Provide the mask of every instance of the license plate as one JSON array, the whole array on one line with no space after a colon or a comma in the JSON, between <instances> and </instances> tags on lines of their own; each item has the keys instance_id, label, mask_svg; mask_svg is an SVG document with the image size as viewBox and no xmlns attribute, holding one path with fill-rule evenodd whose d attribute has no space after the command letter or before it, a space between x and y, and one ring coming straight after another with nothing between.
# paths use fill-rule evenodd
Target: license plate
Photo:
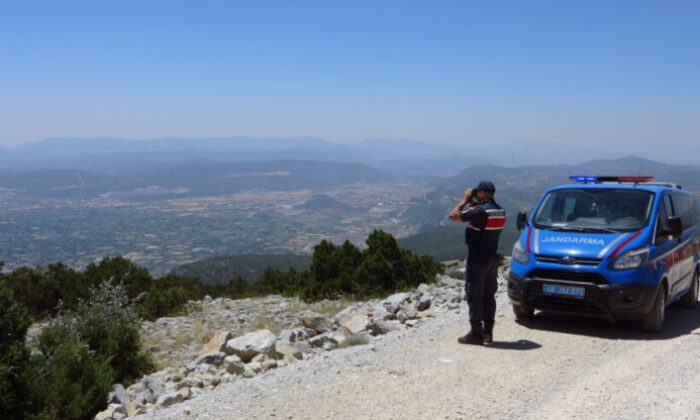
<instances>
[{"instance_id":1,"label":"license plate","mask_svg":"<svg viewBox=\"0 0 700 420\"><path fill-rule=\"evenodd\" d=\"M543 284L542 289L544 295L561 296L579 298L583 298L585 295L585 287L568 286L552 284Z\"/></svg>"}]
</instances>

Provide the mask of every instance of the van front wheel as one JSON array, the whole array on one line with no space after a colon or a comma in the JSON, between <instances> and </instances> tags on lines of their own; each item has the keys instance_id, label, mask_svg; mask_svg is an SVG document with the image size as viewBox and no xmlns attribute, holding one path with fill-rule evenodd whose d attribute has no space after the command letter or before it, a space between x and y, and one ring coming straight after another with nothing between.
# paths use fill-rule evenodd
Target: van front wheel
<instances>
[{"instance_id":1,"label":"van front wheel","mask_svg":"<svg viewBox=\"0 0 700 420\"><path fill-rule=\"evenodd\" d=\"M700 289L700 282L699 275L700 277L700 272L696 270L693 274L693 278L689 290L684 294L680 300L680 306L684 308L692 309L698 301L698 297Z\"/></svg>"},{"instance_id":2,"label":"van front wheel","mask_svg":"<svg viewBox=\"0 0 700 420\"><path fill-rule=\"evenodd\" d=\"M651 313L643 319L643 329L648 332L657 333L661 332L664 323L666 304L665 288L663 286L658 289Z\"/></svg>"}]
</instances>

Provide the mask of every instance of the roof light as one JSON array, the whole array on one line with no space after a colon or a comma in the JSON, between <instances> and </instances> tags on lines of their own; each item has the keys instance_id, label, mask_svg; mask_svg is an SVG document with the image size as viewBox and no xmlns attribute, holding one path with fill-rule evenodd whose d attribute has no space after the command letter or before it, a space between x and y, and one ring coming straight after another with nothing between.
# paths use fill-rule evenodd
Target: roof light
<instances>
[{"instance_id":1,"label":"roof light","mask_svg":"<svg viewBox=\"0 0 700 420\"><path fill-rule=\"evenodd\" d=\"M596 183L598 182L598 178L594 176L571 176L570 179L575 182L584 183Z\"/></svg>"},{"instance_id":2,"label":"roof light","mask_svg":"<svg viewBox=\"0 0 700 420\"><path fill-rule=\"evenodd\" d=\"M570 179L575 182L584 183L595 183L610 182L629 183L633 183L648 182L654 179L652 176L571 176Z\"/></svg>"}]
</instances>

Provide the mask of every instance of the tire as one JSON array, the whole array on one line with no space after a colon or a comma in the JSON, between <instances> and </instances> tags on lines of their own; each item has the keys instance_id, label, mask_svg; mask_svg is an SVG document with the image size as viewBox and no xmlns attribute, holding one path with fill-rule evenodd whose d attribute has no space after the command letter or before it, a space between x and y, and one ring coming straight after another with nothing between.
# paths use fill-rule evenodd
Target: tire
<instances>
[{"instance_id":1,"label":"tire","mask_svg":"<svg viewBox=\"0 0 700 420\"><path fill-rule=\"evenodd\" d=\"M532 308L520 305L512 305L513 311L516 317L520 319L533 317L534 313L534 309Z\"/></svg>"},{"instance_id":2,"label":"tire","mask_svg":"<svg viewBox=\"0 0 700 420\"><path fill-rule=\"evenodd\" d=\"M648 332L655 333L660 333L663 327L665 317L666 295L664 286L661 286L657 292L651 313L643 319L643 329Z\"/></svg>"},{"instance_id":3,"label":"tire","mask_svg":"<svg viewBox=\"0 0 700 420\"><path fill-rule=\"evenodd\" d=\"M689 289L686 294L682 296L679 302L680 306L684 308L690 309L694 308L698 300L698 296L700 293L700 272L696 270L693 274L693 278Z\"/></svg>"}]
</instances>

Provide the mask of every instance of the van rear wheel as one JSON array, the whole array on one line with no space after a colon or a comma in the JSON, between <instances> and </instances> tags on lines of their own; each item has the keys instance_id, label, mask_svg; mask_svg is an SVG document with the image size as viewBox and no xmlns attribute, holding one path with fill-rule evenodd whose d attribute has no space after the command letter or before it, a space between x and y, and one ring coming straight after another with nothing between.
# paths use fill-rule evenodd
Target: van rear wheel
<instances>
[{"instance_id":1,"label":"van rear wheel","mask_svg":"<svg viewBox=\"0 0 700 420\"><path fill-rule=\"evenodd\" d=\"M520 319L532 317L534 314L534 309L532 308L521 305L512 305L515 316Z\"/></svg>"},{"instance_id":2,"label":"van rear wheel","mask_svg":"<svg viewBox=\"0 0 700 420\"><path fill-rule=\"evenodd\" d=\"M643 319L643 329L648 332L657 333L661 332L664 323L666 302L665 287L662 286L658 289L651 313Z\"/></svg>"},{"instance_id":3,"label":"van rear wheel","mask_svg":"<svg viewBox=\"0 0 700 420\"><path fill-rule=\"evenodd\" d=\"M682 296L679 302L681 307L685 308L690 309L694 308L698 300L698 296L700 292L700 272L696 270L693 274L693 278L689 289L686 294Z\"/></svg>"}]
</instances>

